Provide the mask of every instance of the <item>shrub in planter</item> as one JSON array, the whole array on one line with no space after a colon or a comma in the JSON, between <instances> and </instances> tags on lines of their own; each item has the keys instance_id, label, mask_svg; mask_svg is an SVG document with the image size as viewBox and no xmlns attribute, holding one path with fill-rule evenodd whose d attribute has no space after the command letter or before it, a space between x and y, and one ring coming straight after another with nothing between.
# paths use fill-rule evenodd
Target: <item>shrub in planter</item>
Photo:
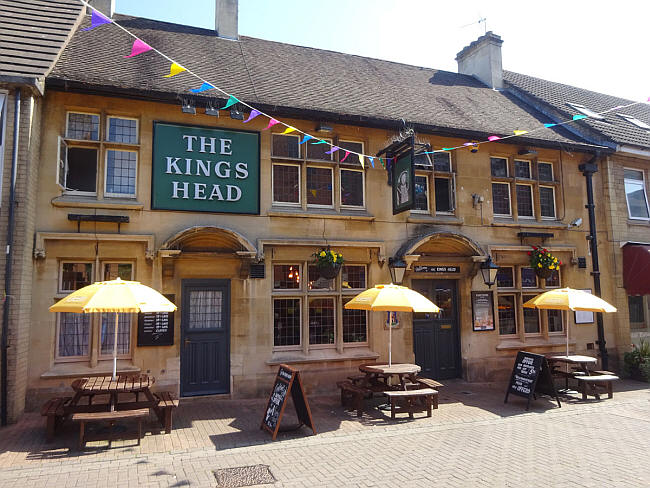
<instances>
[{"instance_id":1,"label":"shrub in planter","mask_svg":"<svg viewBox=\"0 0 650 488\"><path fill-rule=\"evenodd\" d=\"M314 262L320 275L321 276L327 279L332 279L336 277L340 270L340 269L344 262L343 255L328 248L326 249L322 249L313 255L315 259Z\"/></svg>"},{"instance_id":2,"label":"shrub in planter","mask_svg":"<svg viewBox=\"0 0 650 488\"><path fill-rule=\"evenodd\" d=\"M534 249L528 252L530 259L530 265L538 276L545 279L551 276L563 263L550 253L546 249L534 246L530 246Z\"/></svg>"},{"instance_id":3,"label":"shrub in planter","mask_svg":"<svg viewBox=\"0 0 650 488\"><path fill-rule=\"evenodd\" d=\"M639 346L633 345L633 350L624 354L624 364L623 371L625 376L640 381L646 381L650 382L650 343L642 339Z\"/></svg>"}]
</instances>

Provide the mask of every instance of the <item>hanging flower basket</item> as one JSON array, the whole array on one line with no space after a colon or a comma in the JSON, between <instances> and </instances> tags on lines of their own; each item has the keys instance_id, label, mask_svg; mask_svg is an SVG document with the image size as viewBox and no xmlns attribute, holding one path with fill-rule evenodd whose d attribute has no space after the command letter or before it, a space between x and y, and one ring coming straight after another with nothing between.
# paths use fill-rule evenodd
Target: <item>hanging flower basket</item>
<instances>
[{"instance_id":1,"label":"hanging flower basket","mask_svg":"<svg viewBox=\"0 0 650 488\"><path fill-rule=\"evenodd\" d=\"M313 255L315 258L315 264L320 276L327 279L334 279L338 274L344 261L343 255L329 249L329 247L326 249L322 249Z\"/></svg>"},{"instance_id":2,"label":"hanging flower basket","mask_svg":"<svg viewBox=\"0 0 650 488\"><path fill-rule=\"evenodd\" d=\"M547 249L532 246L533 250L528 252L530 259L530 265L538 277L545 279L549 278L555 271L557 271L562 264L556 257L549 253Z\"/></svg>"}]
</instances>

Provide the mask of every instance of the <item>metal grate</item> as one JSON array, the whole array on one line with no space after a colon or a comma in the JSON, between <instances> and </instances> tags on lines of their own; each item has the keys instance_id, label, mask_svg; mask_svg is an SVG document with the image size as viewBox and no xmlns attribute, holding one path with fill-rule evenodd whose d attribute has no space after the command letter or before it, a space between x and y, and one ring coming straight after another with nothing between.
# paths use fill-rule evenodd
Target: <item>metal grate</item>
<instances>
[{"instance_id":1,"label":"metal grate","mask_svg":"<svg viewBox=\"0 0 650 488\"><path fill-rule=\"evenodd\" d=\"M265 277L265 266L262 262L262 264L251 264L250 267L250 278L259 278L264 279Z\"/></svg>"},{"instance_id":2,"label":"metal grate","mask_svg":"<svg viewBox=\"0 0 650 488\"><path fill-rule=\"evenodd\" d=\"M272 474L268 465L255 465L251 466L247 466L231 468L227 468L214 470L214 474L217 481L217 487L222 488L232 488L254 486L254 485L275 483L276 480Z\"/></svg>"}]
</instances>

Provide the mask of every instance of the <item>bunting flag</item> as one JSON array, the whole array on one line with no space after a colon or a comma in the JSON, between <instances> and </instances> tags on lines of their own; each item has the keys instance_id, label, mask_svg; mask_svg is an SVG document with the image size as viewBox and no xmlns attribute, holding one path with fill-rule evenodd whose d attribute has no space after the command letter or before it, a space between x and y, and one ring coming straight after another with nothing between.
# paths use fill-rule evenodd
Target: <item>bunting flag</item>
<instances>
[{"instance_id":1,"label":"bunting flag","mask_svg":"<svg viewBox=\"0 0 650 488\"><path fill-rule=\"evenodd\" d=\"M175 62L172 62L171 66L170 67L170 72L168 75L164 75L164 77L170 78L186 70L187 69L183 67Z\"/></svg>"},{"instance_id":2,"label":"bunting flag","mask_svg":"<svg viewBox=\"0 0 650 488\"><path fill-rule=\"evenodd\" d=\"M246 123L250 121L262 113L254 108L250 113L248 118L242 122L245 123Z\"/></svg>"},{"instance_id":3,"label":"bunting flag","mask_svg":"<svg viewBox=\"0 0 650 488\"><path fill-rule=\"evenodd\" d=\"M365 168L364 160L364 156L362 154L358 154L359 162L361 164L362 168Z\"/></svg>"},{"instance_id":4,"label":"bunting flag","mask_svg":"<svg viewBox=\"0 0 650 488\"><path fill-rule=\"evenodd\" d=\"M445 148L443 146L442 150L445 151L450 151L454 149L453 147L449 147Z\"/></svg>"},{"instance_id":5,"label":"bunting flag","mask_svg":"<svg viewBox=\"0 0 650 488\"><path fill-rule=\"evenodd\" d=\"M230 95L228 100L225 105L220 109L224 110L234 105L240 101L235 97L232 95Z\"/></svg>"},{"instance_id":6,"label":"bunting flag","mask_svg":"<svg viewBox=\"0 0 650 488\"><path fill-rule=\"evenodd\" d=\"M154 49L142 40L136 39L133 43L131 53L132 54L123 57L130 58L151 50Z\"/></svg>"},{"instance_id":7,"label":"bunting flag","mask_svg":"<svg viewBox=\"0 0 650 488\"><path fill-rule=\"evenodd\" d=\"M108 24L113 22L112 20L104 15L100 12L92 8L91 21L91 26L82 30L87 31L94 29L94 28L104 24Z\"/></svg>"},{"instance_id":8,"label":"bunting flag","mask_svg":"<svg viewBox=\"0 0 650 488\"><path fill-rule=\"evenodd\" d=\"M296 129L290 126L287 126L287 127L282 134L288 134L292 132L296 131Z\"/></svg>"},{"instance_id":9,"label":"bunting flag","mask_svg":"<svg viewBox=\"0 0 650 488\"><path fill-rule=\"evenodd\" d=\"M320 141L309 143L312 145L324 144L328 144L328 142L323 140L318 140Z\"/></svg>"},{"instance_id":10,"label":"bunting flag","mask_svg":"<svg viewBox=\"0 0 650 488\"><path fill-rule=\"evenodd\" d=\"M279 121L275 119L271 118L269 122L269 123L265 129L262 130L267 130L273 126L279 123Z\"/></svg>"},{"instance_id":11,"label":"bunting flag","mask_svg":"<svg viewBox=\"0 0 650 488\"><path fill-rule=\"evenodd\" d=\"M201 86L198 88L194 89L190 89L191 92L196 93L200 93L211 89L215 89L215 87L209 83L205 82L203 82Z\"/></svg>"},{"instance_id":12,"label":"bunting flag","mask_svg":"<svg viewBox=\"0 0 650 488\"><path fill-rule=\"evenodd\" d=\"M587 116L585 115L577 114L572 117L572 120L579 120L587 118Z\"/></svg>"},{"instance_id":13,"label":"bunting flag","mask_svg":"<svg viewBox=\"0 0 650 488\"><path fill-rule=\"evenodd\" d=\"M333 146L330 151L325 152L325 154L332 154L340 149L339 147L335 146Z\"/></svg>"},{"instance_id":14,"label":"bunting flag","mask_svg":"<svg viewBox=\"0 0 650 488\"><path fill-rule=\"evenodd\" d=\"M521 135L528 133L528 131L524 130L513 130L514 135L518 136Z\"/></svg>"},{"instance_id":15,"label":"bunting flag","mask_svg":"<svg viewBox=\"0 0 650 488\"><path fill-rule=\"evenodd\" d=\"M350 152L346 150L345 152L345 156L340 160L340 162L344 162L348 156L349 156Z\"/></svg>"},{"instance_id":16,"label":"bunting flag","mask_svg":"<svg viewBox=\"0 0 650 488\"><path fill-rule=\"evenodd\" d=\"M488 141L493 142L501 139L501 137L494 135L488 137Z\"/></svg>"},{"instance_id":17,"label":"bunting flag","mask_svg":"<svg viewBox=\"0 0 650 488\"><path fill-rule=\"evenodd\" d=\"M556 123L546 123L545 122L544 127L547 128L553 127L557 125Z\"/></svg>"},{"instance_id":18,"label":"bunting flag","mask_svg":"<svg viewBox=\"0 0 650 488\"><path fill-rule=\"evenodd\" d=\"M371 167L374 168L375 168L374 162L374 158L372 157L368 157L368 158L370 161ZM361 159L361 154L360 157Z\"/></svg>"},{"instance_id":19,"label":"bunting flag","mask_svg":"<svg viewBox=\"0 0 650 488\"><path fill-rule=\"evenodd\" d=\"M299 144L300 145L304 144L305 143L309 140L314 138L313 136L306 134L305 134L302 140Z\"/></svg>"}]
</instances>

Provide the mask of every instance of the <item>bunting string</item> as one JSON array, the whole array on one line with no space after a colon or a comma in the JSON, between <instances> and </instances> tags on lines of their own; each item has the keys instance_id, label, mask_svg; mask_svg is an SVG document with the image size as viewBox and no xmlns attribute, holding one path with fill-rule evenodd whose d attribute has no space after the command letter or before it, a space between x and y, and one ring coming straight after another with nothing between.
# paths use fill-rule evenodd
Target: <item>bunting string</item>
<instances>
[{"instance_id":1,"label":"bunting string","mask_svg":"<svg viewBox=\"0 0 650 488\"><path fill-rule=\"evenodd\" d=\"M132 58L148 51L153 51L170 62L170 72L163 77L170 78L184 72L190 74L201 82L201 87L187 90L196 94L211 90L216 90L228 98L227 103L220 109L225 110L237 104L247 107L250 111L248 118L242 122L247 123L260 115L269 118L268 125L262 130L267 130L274 126L280 124L286 128L281 134L287 134L295 132L304 136L299 144L327 144L331 149L324 154L332 154L342 149L328 141L318 138L277 119L241 100L214 84L209 82L190 69L183 66L159 50L144 41L120 24L96 9L85 0L78 0L85 6L91 8L91 26L82 30L89 31L106 24L113 24L134 39L130 54L124 58ZM527 130L523 129L514 129L510 135L489 135L485 141L475 141L456 146L427 151L417 154L431 154L448 152L473 146L499 141L503 141L528 134L529 135L543 130L562 126L593 117L581 114L576 114L570 119L556 123L544 123L538 127ZM384 169L390 169L391 160L396 158L383 158L345 150L345 154L340 162L345 161L351 153L356 155L361 166L365 168L365 158L369 161L372 168L375 168L375 159L379 162ZM619 105L595 114L595 116L599 116L636 105L650 102L650 97L645 101L638 101L623 105Z\"/></svg>"}]
</instances>

